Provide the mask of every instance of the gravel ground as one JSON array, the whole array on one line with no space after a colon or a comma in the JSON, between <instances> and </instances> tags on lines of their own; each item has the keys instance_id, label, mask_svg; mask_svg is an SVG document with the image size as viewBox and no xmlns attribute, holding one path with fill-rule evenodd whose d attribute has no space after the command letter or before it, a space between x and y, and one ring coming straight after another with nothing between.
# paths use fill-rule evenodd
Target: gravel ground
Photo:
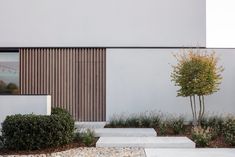
<instances>
[{"instance_id":1,"label":"gravel ground","mask_svg":"<svg viewBox=\"0 0 235 157\"><path fill-rule=\"evenodd\" d=\"M73 149L61 152L58 152L50 154L32 155L7 155L1 156L0 154L0 157L146 157L144 149L140 148L75 148L77 149Z\"/></svg>"}]
</instances>

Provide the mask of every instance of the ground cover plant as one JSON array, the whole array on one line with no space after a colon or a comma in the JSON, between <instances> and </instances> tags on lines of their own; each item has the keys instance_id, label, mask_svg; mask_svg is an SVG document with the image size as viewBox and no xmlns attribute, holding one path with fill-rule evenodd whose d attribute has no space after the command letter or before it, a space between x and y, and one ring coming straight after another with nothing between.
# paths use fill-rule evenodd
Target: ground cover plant
<instances>
[{"instance_id":1,"label":"ground cover plant","mask_svg":"<svg viewBox=\"0 0 235 157\"><path fill-rule=\"evenodd\" d=\"M209 127L211 128L212 138L219 136L223 133L223 130L224 124L223 124L225 120L222 116L213 116L209 117L204 117L201 121L201 127L205 128L204 129Z\"/></svg>"},{"instance_id":2,"label":"ground cover plant","mask_svg":"<svg viewBox=\"0 0 235 157\"><path fill-rule=\"evenodd\" d=\"M122 115L120 116L116 116L112 117L110 121L108 126L111 127L128 127L139 128L150 127L159 126L161 121L162 116L161 113L157 113L157 114L153 112L153 113L146 112L146 113L135 114L129 115L131 116L126 117Z\"/></svg>"},{"instance_id":3,"label":"ground cover plant","mask_svg":"<svg viewBox=\"0 0 235 157\"><path fill-rule=\"evenodd\" d=\"M235 146L235 118L230 117L226 119L223 124L223 135L224 137L226 142L233 146Z\"/></svg>"},{"instance_id":4,"label":"ground cover plant","mask_svg":"<svg viewBox=\"0 0 235 157\"><path fill-rule=\"evenodd\" d=\"M164 121L160 122L159 126L154 128L157 130L158 135L163 136L161 135L166 135L169 133L166 133L170 130L168 129L169 123L167 123L167 121L162 122Z\"/></svg>"},{"instance_id":5,"label":"ground cover plant","mask_svg":"<svg viewBox=\"0 0 235 157\"><path fill-rule=\"evenodd\" d=\"M75 135L75 140L78 141L83 141L81 142L85 144L85 146L91 146L95 145L96 140L97 142L97 137L96 139L95 134L93 130L89 129L86 130L82 132L77 132Z\"/></svg>"},{"instance_id":6,"label":"ground cover plant","mask_svg":"<svg viewBox=\"0 0 235 157\"><path fill-rule=\"evenodd\" d=\"M204 147L208 146L210 141L211 141L212 136L211 132L211 128L209 128L209 127L205 129L199 126L195 126L197 127L193 127L192 130L192 139L196 144L199 147Z\"/></svg>"},{"instance_id":7,"label":"ground cover plant","mask_svg":"<svg viewBox=\"0 0 235 157\"><path fill-rule=\"evenodd\" d=\"M177 117L179 118L174 118L170 120L170 126L171 126L174 133L175 134L177 135L184 132L185 129L184 124L185 119L182 117Z\"/></svg>"}]
</instances>

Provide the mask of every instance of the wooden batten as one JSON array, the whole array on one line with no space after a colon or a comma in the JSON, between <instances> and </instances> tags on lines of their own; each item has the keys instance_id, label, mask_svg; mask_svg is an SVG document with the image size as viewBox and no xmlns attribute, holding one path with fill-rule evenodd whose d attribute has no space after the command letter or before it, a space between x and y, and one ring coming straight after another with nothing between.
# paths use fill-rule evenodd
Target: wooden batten
<instances>
[{"instance_id":1,"label":"wooden batten","mask_svg":"<svg viewBox=\"0 0 235 157\"><path fill-rule=\"evenodd\" d=\"M52 107L61 107L67 109L73 116L76 121L105 121L106 115L106 49L102 48L22 48L20 51L20 90L21 94L47 94L52 96Z\"/></svg>"}]
</instances>

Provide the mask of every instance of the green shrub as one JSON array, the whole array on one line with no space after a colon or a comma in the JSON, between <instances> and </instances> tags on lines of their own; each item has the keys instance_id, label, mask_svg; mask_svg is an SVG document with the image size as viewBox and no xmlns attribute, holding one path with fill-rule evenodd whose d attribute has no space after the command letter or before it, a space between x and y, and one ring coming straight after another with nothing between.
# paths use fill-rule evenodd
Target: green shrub
<instances>
[{"instance_id":1,"label":"green shrub","mask_svg":"<svg viewBox=\"0 0 235 157\"><path fill-rule=\"evenodd\" d=\"M146 115L140 115L138 119L139 125L139 127L143 127L148 128L150 127L152 121L151 117L150 117Z\"/></svg>"},{"instance_id":2,"label":"green shrub","mask_svg":"<svg viewBox=\"0 0 235 157\"><path fill-rule=\"evenodd\" d=\"M204 147L208 146L210 141L211 141L211 132L210 128L205 129L201 127L194 127L192 130L192 139L196 144L196 145L200 147Z\"/></svg>"},{"instance_id":3,"label":"green shrub","mask_svg":"<svg viewBox=\"0 0 235 157\"><path fill-rule=\"evenodd\" d=\"M149 117L151 118L150 127L156 128L154 127L159 127L159 126L161 122L161 116L156 114Z\"/></svg>"},{"instance_id":4,"label":"green shrub","mask_svg":"<svg viewBox=\"0 0 235 157\"><path fill-rule=\"evenodd\" d=\"M132 117L130 117L125 120L125 126L130 127L139 127L140 123L140 119L134 116Z\"/></svg>"},{"instance_id":5,"label":"green shrub","mask_svg":"<svg viewBox=\"0 0 235 157\"><path fill-rule=\"evenodd\" d=\"M7 149L16 150L34 150L57 146L70 143L73 139L74 126L74 122L72 118L66 111L60 112L54 112L59 110L57 108L56 110L52 109L52 115L48 116L38 115L18 115L8 116L5 120L2 125L2 136L4 140L4 145Z\"/></svg>"},{"instance_id":6,"label":"green shrub","mask_svg":"<svg viewBox=\"0 0 235 157\"><path fill-rule=\"evenodd\" d=\"M231 144L229 145L235 146L235 118L229 118L224 122L223 127L224 125L223 134L223 135L225 139L226 143Z\"/></svg>"},{"instance_id":7,"label":"green shrub","mask_svg":"<svg viewBox=\"0 0 235 157\"><path fill-rule=\"evenodd\" d=\"M67 111L64 109L56 107L57 108L52 108L51 113L53 115L64 115L70 117L71 117L71 116L68 111Z\"/></svg>"},{"instance_id":8,"label":"green shrub","mask_svg":"<svg viewBox=\"0 0 235 157\"><path fill-rule=\"evenodd\" d=\"M75 129L74 124L75 120L74 122L73 118L69 112L64 109L60 108L52 108L51 113L51 115L58 115L63 119L65 120L67 124L64 126L69 128L65 128L68 129L70 131L74 131Z\"/></svg>"},{"instance_id":9,"label":"green shrub","mask_svg":"<svg viewBox=\"0 0 235 157\"><path fill-rule=\"evenodd\" d=\"M75 140L82 141L82 143L83 143L87 146L92 146L93 143L94 145L95 139L95 135L94 131L93 131L89 129L85 130L87 131L81 132L76 133L76 135Z\"/></svg>"},{"instance_id":10,"label":"green shrub","mask_svg":"<svg viewBox=\"0 0 235 157\"><path fill-rule=\"evenodd\" d=\"M212 130L212 138L214 138L218 136L222 135L223 129L224 118L219 116L212 116L214 117L204 118L203 118L201 122L201 126L204 128L208 128L209 126Z\"/></svg>"},{"instance_id":11,"label":"green shrub","mask_svg":"<svg viewBox=\"0 0 235 157\"><path fill-rule=\"evenodd\" d=\"M166 135L168 126L168 122L166 121L162 121L159 125L159 135Z\"/></svg>"},{"instance_id":12,"label":"green shrub","mask_svg":"<svg viewBox=\"0 0 235 157\"><path fill-rule=\"evenodd\" d=\"M112 127L125 127L126 125L126 120L125 120L122 118L112 118L109 123L109 126Z\"/></svg>"},{"instance_id":13,"label":"green shrub","mask_svg":"<svg viewBox=\"0 0 235 157\"><path fill-rule=\"evenodd\" d=\"M0 136L0 149L4 147L4 144L2 136Z\"/></svg>"},{"instance_id":14,"label":"green shrub","mask_svg":"<svg viewBox=\"0 0 235 157\"><path fill-rule=\"evenodd\" d=\"M172 129L174 133L175 134L179 134L184 132L184 118L182 117L178 117L180 118L174 118L171 120L170 121L170 126Z\"/></svg>"}]
</instances>

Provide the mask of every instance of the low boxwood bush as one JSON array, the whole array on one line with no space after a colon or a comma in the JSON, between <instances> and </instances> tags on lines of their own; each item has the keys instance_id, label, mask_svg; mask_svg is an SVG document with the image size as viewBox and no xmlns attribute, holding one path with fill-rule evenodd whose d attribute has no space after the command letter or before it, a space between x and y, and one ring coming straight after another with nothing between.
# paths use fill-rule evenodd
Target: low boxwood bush
<instances>
[{"instance_id":1,"label":"low boxwood bush","mask_svg":"<svg viewBox=\"0 0 235 157\"><path fill-rule=\"evenodd\" d=\"M199 127L198 126L193 128L191 133L192 135L192 139L196 144L197 146L201 147L205 147L209 145L209 143L211 140L212 135L211 134L211 129L209 128L203 129L205 128Z\"/></svg>"},{"instance_id":2,"label":"low boxwood bush","mask_svg":"<svg viewBox=\"0 0 235 157\"><path fill-rule=\"evenodd\" d=\"M224 125L223 134L224 138L226 142L227 143L233 146L235 146L235 118L229 118L224 122L223 127Z\"/></svg>"},{"instance_id":3,"label":"low boxwood bush","mask_svg":"<svg viewBox=\"0 0 235 157\"><path fill-rule=\"evenodd\" d=\"M57 108L58 109L52 109L52 113L50 116L40 115L18 115L8 116L5 120L2 125L2 135L4 142L4 147L11 150L34 150L63 145L69 143L73 140L74 134L73 135L74 129L74 121L67 111L62 110Z\"/></svg>"},{"instance_id":4,"label":"low boxwood bush","mask_svg":"<svg viewBox=\"0 0 235 157\"><path fill-rule=\"evenodd\" d=\"M66 120L66 124L65 126L68 131L70 131L71 135L70 133L70 136L74 136L72 132L74 132L75 128L74 123L75 122L72 117L70 113L64 109L60 108L52 108L51 115L59 115L64 121L65 122Z\"/></svg>"},{"instance_id":5,"label":"low boxwood bush","mask_svg":"<svg viewBox=\"0 0 235 157\"><path fill-rule=\"evenodd\" d=\"M62 115L67 116L71 118L71 116L69 112L64 109L60 108L52 108L51 113L53 115Z\"/></svg>"}]
</instances>

